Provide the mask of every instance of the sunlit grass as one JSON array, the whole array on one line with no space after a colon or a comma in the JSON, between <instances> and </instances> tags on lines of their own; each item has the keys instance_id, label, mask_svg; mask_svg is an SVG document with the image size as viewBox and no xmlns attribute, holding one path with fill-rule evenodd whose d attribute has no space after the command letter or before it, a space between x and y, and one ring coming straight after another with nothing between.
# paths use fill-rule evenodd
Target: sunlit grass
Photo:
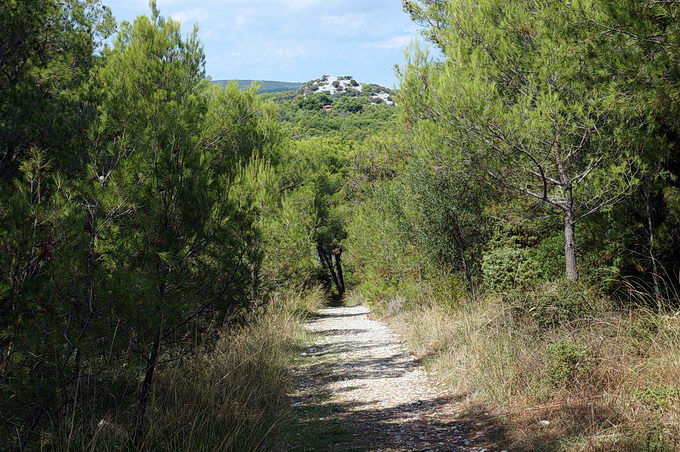
<instances>
[{"instance_id":1,"label":"sunlit grass","mask_svg":"<svg viewBox=\"0 0 680 452\"><path fill-rule=\"evenodd\" d=\"M290 366L295 355L306 339L306 333L302 326L304 318L323 304L325 295L320 287L305 291L287 291L273 297L267 308L251 321L241 326L229 328L219 332L219 338L212 350L189 355L187 359L167 363L157 375L147 416L147 426L142 438L131 444L134 427L134 396L138 382L123 377L107 386L101 382L85 388L77 405L67 415L54 419L52 430L42 433L41 442L43 447L67 450L133 450L216 451L285 450L290 427L294 421L287 394L293 384Z\"/></svg>"},{"instance_id":2,"label":"sunlit grass","mask_svg":"<svg viewBox=\"0 0 680 452\"><path fill-rule=\"evenodd\" d=\"M458 309L442 308L435 304L398 314L388 320L405 339L411 350L422 359L435 377L459 394L466 396L468 405L484 405L507 434L507 446L513 450L596 451L605 450L628 451L673 451L680 446L680 315L659 315L646 309L601 311L552 328L541 328L530 315L518 313L499 298L490 297L462 304Z\"/></svg>"}]
</instances>

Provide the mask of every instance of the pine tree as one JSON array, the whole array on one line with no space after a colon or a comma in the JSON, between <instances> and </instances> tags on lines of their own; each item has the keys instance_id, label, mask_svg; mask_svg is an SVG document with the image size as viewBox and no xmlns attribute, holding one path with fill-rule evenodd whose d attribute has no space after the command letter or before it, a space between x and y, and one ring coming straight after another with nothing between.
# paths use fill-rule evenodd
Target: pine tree
<instances>
[{"instance_id":1,"label":"pine tree","mask_svg":"<svg viewBox=\"0 0 680 452\"><path fill-rule=\"evenodd\" d=\"M610 79L606 78L605 48L598 48L597 34L593 33L589 18L601 14L591 2L502 2L495 0L476 1L456 0L444 10L416 9L415 18L427 22L428 14L436 14L437 29L433 31L445 54L441 63L432 62L420 51L414 53L403 76L403 99L409 120L434 123L450 152L471 165L488 181L501 188L549 205L562 214L565 242L566 274L572 282L578 279L575 225L583 218L606 209L620 201L637 181L635 164L641 145L634 138L644 124L644 118L625 116L609 102Z\"/></svg>"}]
</instances>

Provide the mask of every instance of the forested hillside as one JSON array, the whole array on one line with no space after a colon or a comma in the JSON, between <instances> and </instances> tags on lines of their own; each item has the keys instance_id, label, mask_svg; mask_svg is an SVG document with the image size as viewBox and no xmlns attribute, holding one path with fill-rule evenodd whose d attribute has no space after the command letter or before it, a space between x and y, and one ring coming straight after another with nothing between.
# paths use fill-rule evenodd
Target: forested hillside
<instances>
[{"instance_id":1,"label":"forested hillside","mask_svg":"<svg viewBox=\"0 0 680 452\"><path fill-rule=\"evenodd\" d=\"M360 92L351 77L323 77L292 91L258 94L258 86L212 83L205 73L205 55L196 30L188 36L152 2L150 14L117 25L108 7L96 0L7 2L0 5L0 392L0 449L183 450L286 450L301 446L304 434L287 399L294 382L289 369L307 338L300 324L326 301L365 305L399 332L408 346L444 386L457 393L475 420L495 422L499 443L513 450L676 450L680 445L680 243L679 66L680 4L629 0L536 1L464 0L404 0L404 7L435 51L411 45L395 92L364 83Z\"/></svg>"},{"instance_id":2,"label":"forested hillside","mask_svg":"<svg viewBox=\"0 0 680 452\"><path fill-rule=\"evenodd\" d=\"M246 89L255 84L262 84L259 93L272 93L289 91L298 89L303 84L292 82L286 82L263 80L265 81L247 80L214 80L213 83L226 86L233 82L237 83L240 89Z\"/></svg>"}]
</instances>

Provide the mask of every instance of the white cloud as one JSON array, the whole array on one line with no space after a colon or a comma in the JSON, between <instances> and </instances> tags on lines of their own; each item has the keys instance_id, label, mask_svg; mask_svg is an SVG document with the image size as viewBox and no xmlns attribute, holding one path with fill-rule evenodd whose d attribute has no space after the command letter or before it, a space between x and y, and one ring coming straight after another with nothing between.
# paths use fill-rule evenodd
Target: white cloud
<instances>
[{"instance_id":1,"label":"white cloud","mask_svg":"<svg viewBox=\"0 0 680 452\"><path fill-rule=\"evenodd\" d=\"M235 16L235 29L241 29L245 25L251 21L252 17L256 15L256 11L251 9L240 9Z\"/></svg>"},{"instance_id":2,"label":"white cloud","mask_svg":"<svg viewBox=\"0 0 680 452\"><path fill-rule=\"evenodd\" d=\"M186 23L197 23L206 20L209 16L208 10L200 9L192 9L190 10L185 10L174 13L171 16L172 19L177 21L183 24Z\"/></svg>"},{"instance_id":3,"label":"white cloud","mask_svg":"<svg viewBox=\"0 0 680 452\"><path fill-rule=\"evenodd\" d=\"M329 26L347 28L359 28L363 26L365 22L363 16L355 14L349 15L330 15L321 17L321 21L324 25Z\"/></svg>"},{"instance_id":4,"label":"white cloud","mask_svg":"<svg viewBox=\"0 0 680 452\"><path fill-rule=\"evenodd\" d=\"M384 49L394 49L406 47L408 45L409 45L414 37L413 35L400 35L392 37L382 40L366 44L370 47Z\"/></svg>"},{"instance_id":5,"label":"white cloud","mask_svg":"<svg viewBox=\"0 0 680 452\"><path fill-rule=\"evenodd\" d=\"M305 56L307 52L305 47L300 44L294 46L288 47L282 47L274 50L274 54L280 58L288 62Z\"/></svg>"},{"instance_id":6,"label":"white cloud","mask_svg":"<svg viewBox=\"0 0 680 452\"><path fill-rule=\"evenodd\" d=\"M199 34L199 38L203 41L207 40L211 38L215 35L215 30L213 29L209 29L205 31L201 31Z\"/></svg>"},{"instance_id":7,"label":"white cloud","mask_svg":"<svg viewBox=\"0 0 680 452\"><path fill-rule=\"evenodd\" d=\"M322 0L274 0L277 2L283 4L286 8L290 9L297 10L308 8L320 4Z\"/></svg>"},{"instance_id":8,"label":"white cloud","mask_svg":"<svg viewBox=\"0 0 680 452\"><path fill-rule=\"evenodd\" d=\"M215 7L232 4L257 4L258 6L271 5L282 5L288 9L302 9L324 3L324 0L204 0L204 4L207 3L211 4ZM160 4L166 3L170 4L185 3L191 4L192 0L159 0Z\"/></svg>"}]
</instances>

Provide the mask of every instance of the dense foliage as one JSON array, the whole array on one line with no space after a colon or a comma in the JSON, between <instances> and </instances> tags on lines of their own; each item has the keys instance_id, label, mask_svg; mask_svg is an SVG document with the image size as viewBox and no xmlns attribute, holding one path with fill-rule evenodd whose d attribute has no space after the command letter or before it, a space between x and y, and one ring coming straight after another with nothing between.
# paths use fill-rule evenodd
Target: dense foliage
<instances>
[{"instance_id":1,"label":"dense foliage","mask_svg":"<svg viewBox=\"0 0 680 452\"><path fill-rule=\"evenodd\" d=\"M437 58L416 47L411 49L407 63L400 70L401 138L387 136L363 147L354 178L363 188L354 202L377 222L388 224L369 238L362 214L351 216L362 239L351 238L354 257L364 264L364 258L374 263L376 249L383 250L386 274L392 274L394 264L402 267L397 285L404 284L403 275L426 275L429 267L445 265L471 287L495 290L517 288L556 278L582 279L611 294L622 287L615 282L625 279L653 294L658 309L673 296L678 285L676 244L680 229L674 212L678 209L677 121L670 120L676 102L668 93L677 76L673 60L678 9L674 4L643 5L636 2L583 1L564 4L560 2L438 1L404 1L405 8L425 30L424 35L440 50Z\"/></svg>"},{"instance_id":2,"label":"dense foliage","mask_svg":"<svg viewBox=\"0 0 680 452\"><path fill-rule=\"evenodd\" d=\"M86 438L72 438L74 424L89 424L83 417L94 401L114 397L112 412L123 411L130 442L144 441L150 397L159 366L188 359L197 350L210 349L221 326L238 324L283 288L313 284L320 276L317 247L337 244L330 210L343 157L335 157L345 145L336 141L290 142L276 119L276 108L258 96L256 87L241 92L236 85L211 85L204 74L204 55L196 33L183 38L178 22L162 17L153 3L151 16L120 24L110 46L100 46L115 28L107 8L96 1L2 3L2 34L0 202L0 361L2 426L0 448L20 448L53 433L44 445L61 445L65 434L78 444L99 430L94 424L75 433ZM102 395L100 388L113 384L121 388ZM139 383L132 393L125 389L130 381Z\"/></svg>"},{"instance_id":3,"label":"dense foliage","mask_svg":"<svg viewBox=\"0 0 680 452\"><path fill-rule=\"evenodd\" d=\"M367 97L356 97L343 93L331 95L327 93L316 93L302 97L295 92L268 94L267 97L279 105L278 118L285 129L293 139L303 139L309 137L335 137L358 143L382 130L389 130L396 127L397 113L397 108L384 103L380 104L372 103ZM334 108L328 112L322 108L328 104Z\"/></svg>"},{"instance_id":4,"label":"dense foliage","mask_svg":"<svg viewBox=\"0 0 680 452\"><path fill-rule=\"evenodd\" d=\"M399 73L397 105L377 104L349 93L258 93L259 87L213 84L205 76L203 51L196 32L182 37L178 23L161 15L153 2L151 14L116 27L107 8L97 0L33 1L11 0L0 5L0 408L6 419L0 427L0 449L39 444L47 447L95 441L101 429L83 416L94 400L105 400L96 415L121 412L129 447L142 447L158 372L173 362L186 367L198 353L231 353L223 328L249 324L279 292L324 283L327 292L341 297L349 290L381 312L411 312L416 326L425 307L479 327L465 329L465 345L492 326L521 325L530 331L532 343L546 344L543 387L566 388L595 367L586 347L561 336L567 326L614 311L621 313L642 307L653 310L656 319L679 308L680 190L678 69L680 8L676 3L609 0L554 1L550 0L404 0L404 7L437 50L436 58L414 46ZM491 307L491 299L505 310L470 319L470 309ZM514 332L488 334L479 343L519 340ZM634 334L648 335L642 326Z\"/></svg>"},{"instance_id":5,"label":"dense foliage","mask_svg":"<svg viewBox=\"0 0 680 452\"><path fill-rule=\"evenodd\" d=\"M364 141L357 149L344 189L348 208L346 249L355 284L351 298L368 304L394 321L409 343L451 386L500 411L514 450L674 450L680 442L674 410L652 408L634 394L654 392L660 387L678 390L677 312L680 302L678 196L680 192L677 107L679 6L675 2L443 0L404 0L404 7L436 50L429 52L416 44L409 49L406 64L398 70L401 86L396 98L400 110L399 127ZM541 418L556 424L552 432L531 427ZM533 414L519 416L528 406Z\"/></svg>"}]
</instances>

